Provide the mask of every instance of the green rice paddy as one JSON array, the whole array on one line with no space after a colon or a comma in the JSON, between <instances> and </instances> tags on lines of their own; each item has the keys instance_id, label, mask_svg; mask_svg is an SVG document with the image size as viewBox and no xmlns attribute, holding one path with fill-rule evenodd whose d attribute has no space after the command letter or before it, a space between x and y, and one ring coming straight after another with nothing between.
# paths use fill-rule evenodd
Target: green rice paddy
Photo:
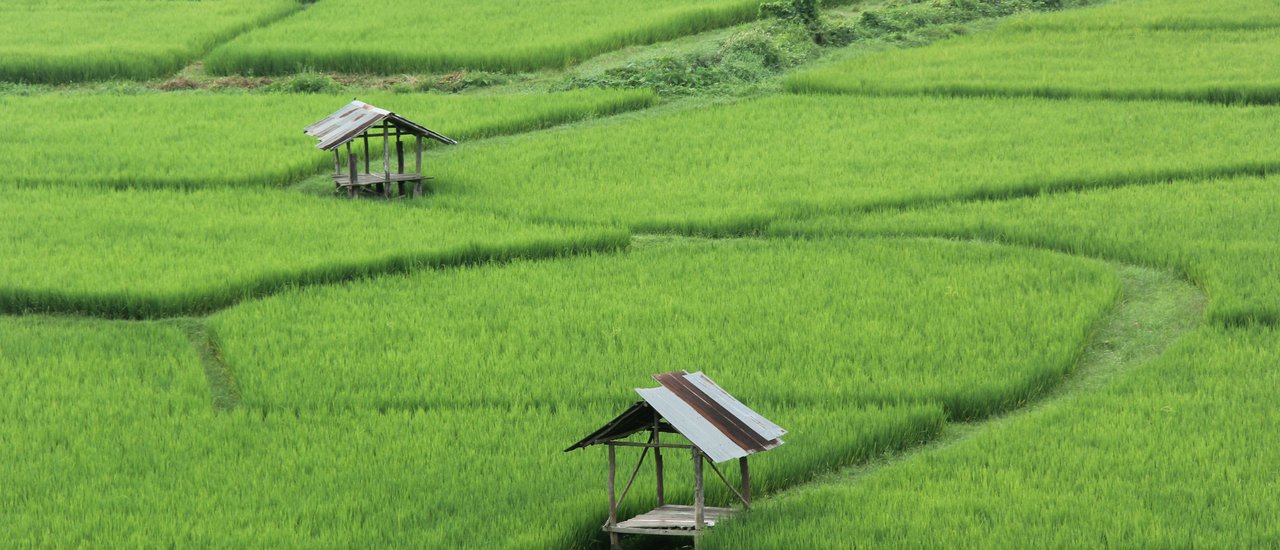
<instances>
[{"instance_id":1,"label":"green rice paddy","mask_svg":"<svg viewBox=\"0 0 1280 550\"><path fill-rule=\"evenodd\" d=\"M1094 6L1022 0L827 2L820 19L804 19L804 1L762 10L756 0L550 1L11 0L0 12L0 341L0 547L603 548L607 502L604 452L562 450L627 408L658 371L701 371L788 432L785 445L751 457L754 506L704 533L699 548L1103 547L1267 548L1279 540L1274 444L1280 299L1276 204L1280 117L1280 11L1272 0L1110 0ZM333 191L334 158L299 131L358 97L462 141L425 152L426 197L348 199ZM572 66L607 51L585 67L682 92L598 88L569 92ZM667 501L692 501L688 455L668 454ZM644 469L619 513L625 519L655 506L653 470ZM315 95L245 85L296 72L325 86ZM462 93L420 93L435 77L469 82ZM747 81L700 86L701 76L755 70ZM729 506L734 497L709 476L708 505ZM907 30L870 32L886 16ZM782 57L804 65L792 71L769 63ZM209 90L164 91L174 81ZM627 538L627 549L664 543ZM625 469L640 453L619 450Z\"/></svg>"}]
</instances>

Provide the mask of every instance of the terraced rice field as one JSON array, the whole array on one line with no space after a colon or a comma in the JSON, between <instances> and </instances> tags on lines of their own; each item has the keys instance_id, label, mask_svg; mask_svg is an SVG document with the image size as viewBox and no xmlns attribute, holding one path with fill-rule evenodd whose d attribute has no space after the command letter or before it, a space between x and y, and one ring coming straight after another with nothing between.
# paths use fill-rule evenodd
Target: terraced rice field
<instances>
[{"instance_id":1,"label":"terraced rice field","mask_svg":"<svg viewBox=\"0 0 1280 550\"><path fill-rule=\"evenodd\" d=\"M0 547L602 548L608 502L604 452L562 450L633 404L655 372L701 371L787 431L785 446L751 456L754 505L700 535L702 548L989 547L1268 547L1279 541L1275 444L1279 303L1276 208L1280 117L1274 73L1280 10L1271 0L1113 0L1077 10L1018 0L847 2L806 23L743 0L667 0L633 5L565 0L547 2L139 0L15 0L0 7L0 212ZM333 158L299 130L355 98L389 109L463 142L427 150L428 196L418 199L347 198L333 191ZM681 96L623 87L562 92L575 77L563 68L605 51L643 79L652 60L684 77ZM198 88L218 74L271 75L304 72L341 91L309 94L254 89L166 92L160 81L179 72ZM782 54L793 37L803 37L805 66L738 86L689 84L705 72ZM506 70L499 84L458 94L419 93L403 82L443 70ZM667 502L693 500L688 456L668 455ZM655 506L653 470L643 469L619 512L625 519ZM709 475L708 505L729 506L736 498ZM912 32L866 34L889 13ZM981 13L1028 12L997 21L968 22ZM624 468L641 453L622 447ZM664 543L626 539L627 549Z\"/></svg>"},{"instance_id":2,"label":"terraced rice field","mask_svg":"<svg viewBox=\"0 0 1280 550\"><path fill-rule=\"evenodd\" d=\"M858 57L794 75L785 82L789 91L805 93L846 93L872 95L933 94L972 96L1028 95L1055 98L1163 99L1274 104L1280 102L1280 73L1275 69L1280 58L1280 10L1271 2L1244 0L1224 2L1120 2L1069 12L1015 17L991 31L947 40L928 47Z\"/></svg>"},{"instance_id":3,"label":"terraced rice field","mask_svg":"<svg viewBox=\"0 0 1280 550\"><path fill-rule=\"evenodd\" d=\"M375 3L346 0L326 0L279 24L246 34L215 51L209 58L209 69L221 73L281 74L294 72L303 67L331 71L387 74L459 69L524 70L561 66L625 46L649 43L746 21L756 17L759 4L756 0L652 0L642 4L585 0L558 0L553 2L436 0L427 5L411 0L385 0Z\"/></svg>"},{"instance_id":4,"label":"terraced rice field","mask_svg":"<svg viewBox=\"0 0 1280 550\"><path fill-rule=\"evenodd\" d=\"M301 8L296 0L8 0L0 6L0 81L54 83L115 79L149 79L171 73L196 60L220 43L248 29L275 21Z\"/></svg>"},{"instance_id":5,"label":"terraced rice field","mask_svg":"<svg viewBox=\"0 0 1280 550\"><path fill-rule=\"evenodd\" d=\"M334 157L316 152L314 140L299 131L350 101L350 97L327 95L173 93L133 95L77 94L0 98L0 109L12 114L0 122L0 147L24 153L12 157L4 184L84 186L112 188L196 188L283 185L334 167ZM370 94L362 100L393 105L405 116L431 122L433 130L463 140L530 130L649 106L655 98L646 91L582 91L557 94L506 96L447 96L423 94ZM211 147L208 140L234 136L226 146ZM357 146L356 154L366 158Z\"/></svg>"}]
</instances>

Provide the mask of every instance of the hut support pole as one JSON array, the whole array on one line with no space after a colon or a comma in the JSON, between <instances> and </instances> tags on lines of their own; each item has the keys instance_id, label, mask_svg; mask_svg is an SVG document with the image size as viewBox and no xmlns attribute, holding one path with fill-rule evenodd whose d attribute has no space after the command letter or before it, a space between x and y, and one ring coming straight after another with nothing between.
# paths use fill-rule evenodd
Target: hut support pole
<instances>
[{"instance_id":1,"label":"hut support pole","mask_svg":"<svg viewBox=\"0 0 1280 550\"><path fill-rule=\"evenodd\" d=\"M416 136L416 171L419 178L415 183L414 188L414 198L418 198L421 197L423 184L422 179L423 174L422 163L423 141L421 136Z\"/></svg>"},{"instance_id":2,"label":"hut support pole","mask_svg":"<svg viewBox=\"0 0 1280 550\"><path fill-rule=\"evenodd\" d=\"M663 460L660 447L654 446L655 461L656 481L656 505L661 506L665 505L665 496L664 479ZM653 430L653 442L660 445L659 427L656 418Z\"/></svg>"},{"instance_id":3,"label":"hut support pole","mask_svg":"<svg viewBox=\"0 0 1280 550\"><path fill-rule=\"evenodd\" d=\"M369 139L368 130L362 134L364 149L364 156L365 160L364 165L364 174L370 174L370 156Z\"/></svg>"},{"instance_id":4,"label":"hut support pole","mask_svg":"<svg viewBox=\"0 0 1280 550\"><path fill-rule=\"evenodd\" d=\"M384 122L383 129L384 159L384 176L385 184L379 184L379 190L383 192L385 198L391 199L391 186L390 155L389 125Z\"/></svg>"},{"instance_id":5,"label":"hut support pole","mask_svg":"<svg viewBox=\"0 0 1280 550\"><path fill-rule=\"evenodd\" d=\"M337 148L333 149L335 160L335 178L341 176L342 172L341 161L340 154Z\"/></svg>"},{"instance_id":6,"label":"hut support pole","mask_svg":"<svg viewBox=\"0 0 1280 550\"><path fill-rule=\"evenodd\" d=\"M422 166L423 141L421 136L416 136L416 153L415 166L416 172L419 176L423 175Z\"/></svg>"},{"instance_id":7,"label":"hut support pole","mask_svg":"<svg viewBox=\"0 0 1280 550\"><path fill-rule=\"evenodd\" d=\"M739 460L741 486L740 495L747 508L750 508L751 500L751 489L750 476L747 457L741 457Z\"/></svg>"},{"instance_id":8,"label":"hut support pole","mask_svg":"<svg viewBox=\"0 0 1280 550\"><path fill-rule=\"evenodd\" d=\"M693 464L694 470L694 481L695 485L694 492L694 530L701 531L704 526L704 503L705 505L703 466L703 456L701 450L695 447L692 451Z\"/></svg>"},{"instance_id":9,"label":"hut support pole","mask_svg":"<svg viewBox=\"0 0 1280 550\"><path fill-rule=\"evenodd\" d=\"M358 180L357 168L358 160L356 155L352 155L348 149L349 171L349 185L347 190L348 198L353 199L355 198L357 189L356 184Z\"/></svg>"},{"instance_id":10,"label":"hut support pole","mask_svg":"<svg viewBox=\"0 0 1280 550\"><path fill-rule=\"evenodd\" d=\"M608 445L608 482L609 506L608 527L611 528L615 526L617 522L617 504L615 490L616 464L616 450L614 446ZM609 530L612 549L620 549L620 539L618 533Z\"/></svg>"},{"instance_id":11,"label":"hut support pole","mask_svg":"<svg viewBox=\"0 0 1280 550\"><path fill-rule=\"evenodd\" d=\"M397 133L396 140L396 147L398 166L397 174L405 174L404 150L403 143L400 138L399 132ZM399 196L405 196L405 181L400 181L398 184L398 192Z\"/></svg>"}]
</instances>

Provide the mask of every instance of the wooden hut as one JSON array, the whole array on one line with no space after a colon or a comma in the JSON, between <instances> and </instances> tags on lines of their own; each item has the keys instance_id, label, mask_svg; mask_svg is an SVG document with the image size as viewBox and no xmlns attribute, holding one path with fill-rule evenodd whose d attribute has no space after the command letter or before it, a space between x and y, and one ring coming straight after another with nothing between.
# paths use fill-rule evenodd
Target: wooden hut
<instances>
[{"instance_id":1,"label":"wooden hut","mask_svg":"<svg viewBox=\"0 0 1280 550\"><path fill-rule=\"evenodd\" d=\"M606 445L608 450L608 477L609 515L602 529L609 534L612 548L620 548L620 534L693 536L696 544L702 531L734 512L732 508L709 507L705 505L704 480L704 464L712 470L746 508L751 502L750 475L747 460L748 455L774 448L784 443L778 438L787 432L744 405L699 371L692 374L680 371L653 375L661 387L636 390L642 399L604 426L568 448L566 452L594 445ZM682 449L691 451L694 480L694 502L690 505L668 504L665 499L663 449ZM619 522L618 510L651 450L656 474L656 509ZM620 496L616 490L617 447L642 448L641 455ZM740 468L740 485L736 488L716 465L735 458ZM661 433L678 434L689 442L662 441ZM636 434L648 435L643 441L627 439Z\"/></svg>"},{"instance_id":2,"label":"wooden hut","mask_svg":"<svg viewBox=\"0 0 1280 550\"><path fill-rule=\"evenodd\" d=\"M317 149L333 152L335 165L334 179L336 190L346 190L349 197L354 198L363 191L371 190L388 198L392 196L392 183L398 184L399 196L406 196L406 183L413 183L413 197L421 197L424 177L422 167L423 139L432 139L452 146L456 141L393 113L355 99L343 108L320 121L305 128L305 133L318 139ZM380 138L383 159L379 172L371 172L370 140ZM406 172L403 138L407 136L414 137L414 172ZM352 143L358 140L363 144L363 164L359 151L352 151ZM340 150L345 147L347 163L343 163ZM396 170L392 172L392 157L394 148Z\"/></svg>"}]
</instances>

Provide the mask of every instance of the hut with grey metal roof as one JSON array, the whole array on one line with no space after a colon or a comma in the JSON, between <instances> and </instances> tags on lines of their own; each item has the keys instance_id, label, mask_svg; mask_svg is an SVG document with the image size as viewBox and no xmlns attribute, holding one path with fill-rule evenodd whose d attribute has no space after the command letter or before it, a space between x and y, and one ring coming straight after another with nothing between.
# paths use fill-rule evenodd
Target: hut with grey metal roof
<instances>
[{"instance_id":1,"label":"hut with grey metal roof","mask_svg":"<svg viewBox=\"0 0 1280 550\"><path fill-rule=\"evenodd\" d=\"M660 387L635 389L642 399L607 424L565 450L569 451L594 445L606 445L608 450L608 474L609 516L602 529L609 534L612 548L620 548L620 534L636 534L694 536L696 542L704 529L715 525L717 521L733 513L734 508L706 507L703 472L705 463L746 508L751 504L751 487L747 456L772 449L784 443L780 438L787 431L742 404L701 372L689 373L681 371L653 375ZM694 501L692 505L666 504L662 449L686 449L691 451L694 474ZM656 509L623 521L618 520L619 506L628 493L651 450L656 473ZM619 497L616 489L617 447L642 448L639 459ZM738 461L740 472L739 483L736 488L716 465L734 459ZM662 442L661 433L679 434L689 443ZM644 440L636 440L631 436L648 434Z\"/></svg>"},{"instance_id":2,"label":"hut with grey metal roof","mask_svg":"<svg viewBox=\"0 0 1280 550\"><path fill-rule=\"evenodd\" d=\"M423 181L432 178L424 177L422 167L423 139L431 139L452 146L456 141L387 110L376 107L356 99L338 111L304 129L305 133L318 139L317 149L333 152L335 165L334 180L336 189L345 191L349 197L354 198L361 193L371 191L391 199L393 182L398 185L399 196L406 196L406 184L413 183L413 197L421 197ZM370 151L370 140L381 138L383 160L380 173L371 172ZM403 139L406 135L415 138L415 163L413 172L406 172ZM360 152L352 150L352 142L359 140L363 143L363 170L361 173ZM393 146L396 162L396 171L392 171L391 159ZM345 147L347 163L343 162L340 149Z\"/></svg>"}]
</instances>

